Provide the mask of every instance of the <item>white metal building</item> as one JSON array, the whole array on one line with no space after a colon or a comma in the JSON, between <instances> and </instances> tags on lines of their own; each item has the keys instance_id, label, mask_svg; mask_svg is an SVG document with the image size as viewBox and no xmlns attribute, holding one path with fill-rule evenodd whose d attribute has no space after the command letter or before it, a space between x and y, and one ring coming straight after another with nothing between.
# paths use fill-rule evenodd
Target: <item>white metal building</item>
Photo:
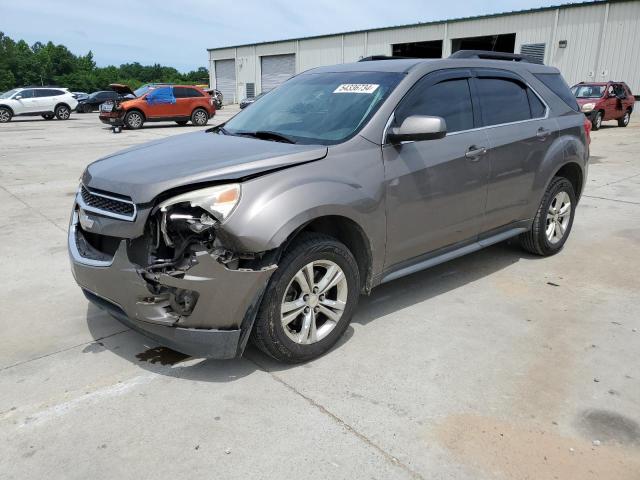
<instances>
[{"instance_id":1,"label":"white metal building","mask_svg":"<svg viewBox=\"0 0 640 480\"><path fill-rule=\"evenodd\" d=\"M277 41L209 49L210 83L223 92L225 103L236 103L243 98L274 88L295 74L319 66L353 62L371 55L391 55L430 58L446 57L459 49L480 49L529 54L540 61L559 68L568 82L617 80L627 82L635 95L640 94L640 0L602 0L596 1L475 17Z\"/></svg>"}]
</instances>

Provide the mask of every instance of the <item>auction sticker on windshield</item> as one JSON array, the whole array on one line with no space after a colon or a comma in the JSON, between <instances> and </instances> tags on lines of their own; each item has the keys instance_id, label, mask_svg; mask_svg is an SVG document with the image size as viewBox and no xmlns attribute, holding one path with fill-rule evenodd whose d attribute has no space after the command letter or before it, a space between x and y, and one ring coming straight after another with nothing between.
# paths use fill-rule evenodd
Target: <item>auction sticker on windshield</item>
<instances>
[{"instance_id":1,"label":"auction sticker on windshield","mask_svg":"<svg viewBox=\"0 0 640 480\"><path fill-rule=\"evenodd\" d=\"M351 93L370 94L376 91L380 84L341 84L335 89L333 93Z\"/></svg>"}]
</instances>

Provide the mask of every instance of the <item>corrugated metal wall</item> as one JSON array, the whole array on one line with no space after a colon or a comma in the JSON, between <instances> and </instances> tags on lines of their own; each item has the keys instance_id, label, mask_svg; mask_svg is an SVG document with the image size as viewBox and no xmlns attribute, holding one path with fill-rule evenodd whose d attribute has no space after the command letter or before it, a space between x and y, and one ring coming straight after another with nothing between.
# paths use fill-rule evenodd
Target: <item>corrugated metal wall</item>
<instances>
[{"instance_id":1,"label":"corrugated metal wall","mask_svg":"<svg viewBox=\"0 0 640 480\"><path fill-rule=\"evenodd\" d=\"M210 68L214 69L214 60L237 58L237 98L245 98L245 83L255 82L257 92L261 92L260 77L260 57L268 55L296 54L296 72L301 72L318 66L353 62L370 55L391 55L392 44L436 40L443 40L443 58L451 54L451 39L516 32L515 52L519 52L522 44L545 43L545 63L559 67L569 83L611 79L626 81L635 93L640 93L640 1L634 1L570 6L534 12L507 14L490 17L343 34L254 45L242 47L210 50ZM566 48L559 48L559 42L566 39ZM213 82L215 76L213 70L210 75Z\"/></svg>"}]
</instances>

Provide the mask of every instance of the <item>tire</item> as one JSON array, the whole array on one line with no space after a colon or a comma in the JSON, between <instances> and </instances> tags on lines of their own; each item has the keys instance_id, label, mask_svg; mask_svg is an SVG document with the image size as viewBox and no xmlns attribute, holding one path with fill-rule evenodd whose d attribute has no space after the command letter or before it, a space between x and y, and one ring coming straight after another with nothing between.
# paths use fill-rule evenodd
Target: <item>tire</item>
<instances>
[{"instance_id":1,"label":"tire","mask_svg":"<svg viewBox=\"0 0 640 480\"><path fill-rule=\"evenodd\" d=\"M124 119L124 123L126 127L133 130L138 129L142 127L144 123L144 115L140 111L136 110L131 110L125 115Z\"/></svg>"},{"instance_id":2,"label":"tire","mask_svg":"<svg viewBox=\"0 0 640 480\"><path fill-rule=\"evenodd\" d=\"M10 121L11 121L13 114L11 110L5 107L0 107L0 123L6 123Z\"/></svg>"},{"instance_id":3,"label":"tire","mask_svg":"<svg viewBox=\"0 0 640 480\"><path fill-rule=\"evenodd\" d=\"M574 188L570 181L563 177L554 177L545 193L533 222L532 229L520 235L521 246L530 253L542 256L548 256L556 254L562 249L570 234L575 214L576 198ZM563 206L567 200L569 204L567 213L562 214Z\"/></svg>"},{"instance_id":4,"label":"tire","mask_svg":"<svg viewBox=\"0 0 640 480\"><path fill-rule=\"evenodd\" d=\"M251 335L253 343L262 351L279 361L289 363L305 362L320 356L335 344L347 328L358 303L360 288L359 270L355 258L345 245L326 235L314 233L303 233L287 250L282 257L278 268L270 280L262 300ZM313 270L315 290L298 288L303 284L307 285L305 273L310 264ZM324 279L334 278L329 272L340 273L337 283L322 293L323 279L331 285L335 282ZM282 314L285 298L289 309ZM312 319L306 324L310 327L305 329L305 319ZM330 320L325 310L336 320ZM310 292L305 298L305 290ZM289 323L282 321L288 317ZM303 279L299 284L298 277Z\"/></svg>"},{"instance_id":5,"label":"tire","mask_svg":"<svg viewBox=\"0 0 640 480\"><path fill-rule=\"evenodd\" d=\"M595 131L599 130L601 127L603 119L603 113L602 111L598 111L592 121L592 130Z\"/></svg>"},{"instance_id":6,"label":"tire","mask_svg":"<svg viewBox=\"0 0 640 480\"><path fill-rule=\"evenodd\" d=\"M618 126L621 127L627 127L630 121L631 110L627 110L622 118L618 119Z\"/></svg>"},{"instance_id":7,"label":"tire","mask_svg":"<svg viewBox=\"0 0 640 480\"><path fill-rule=\"evenodd\" d=\"M56 106L55 111L55 115L58 120L68 120L71 114L71 110L68 106L63 104L64 105L60 105Z\"/></svg>"},{"instance_id":8,"label":"tire","mask_svg":"<svg viewBox=\"0 0 640 480\"><path fill-rule=\"evenodd\" d=\"M52 120L54 118L54 114L50 113L47 113L42 115L42 117L46 120Z\"/></svg>"},{"instance_id":9,"label":"tire","mask_svg":"<svg viewBox=\"0 0 640 480\"><path fill-rule=\"evenodd\" d=\"M191 117L191 121L193 125L200 126L204 126L208 123L209 119L209 114L205 109L201 108L196 108L192 113Z\"/></svg>"},{"instance_id":10,"label":"tire","mask_svg":"<svg viewBox=\"0 0 640 480\"><path fill-rule=\"evenodd\" d=\"M180 125L178 126L183 126L187 125L188 121L186 120L179 120L181 121L176 121L176 124Z\"/></svg>"}]
</instances>

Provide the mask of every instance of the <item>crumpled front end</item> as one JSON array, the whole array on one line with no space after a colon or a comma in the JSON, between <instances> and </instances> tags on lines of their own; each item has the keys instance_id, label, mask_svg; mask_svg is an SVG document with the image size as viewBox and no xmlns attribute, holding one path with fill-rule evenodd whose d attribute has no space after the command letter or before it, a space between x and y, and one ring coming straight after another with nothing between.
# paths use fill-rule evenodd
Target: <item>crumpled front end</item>
<instances>
[{"instance_id":1,"label":"crumpled front end","mask_svg":"<svg viewBox=\"0 0 640 480\"><path fill-rule=\"evenodd\" d=\"M269 279L276 267L270 253L237 253L227 249L221 241L221 223L204 212L179 206L164 212L149 206L138 206L125 197L82 186L76 198L70 223L68 243L74 277L89 300L108 311L122 322L172 348L194 356L216 358L232 358L242 353L263 293Z\"/></svg>"}]
</instances>

